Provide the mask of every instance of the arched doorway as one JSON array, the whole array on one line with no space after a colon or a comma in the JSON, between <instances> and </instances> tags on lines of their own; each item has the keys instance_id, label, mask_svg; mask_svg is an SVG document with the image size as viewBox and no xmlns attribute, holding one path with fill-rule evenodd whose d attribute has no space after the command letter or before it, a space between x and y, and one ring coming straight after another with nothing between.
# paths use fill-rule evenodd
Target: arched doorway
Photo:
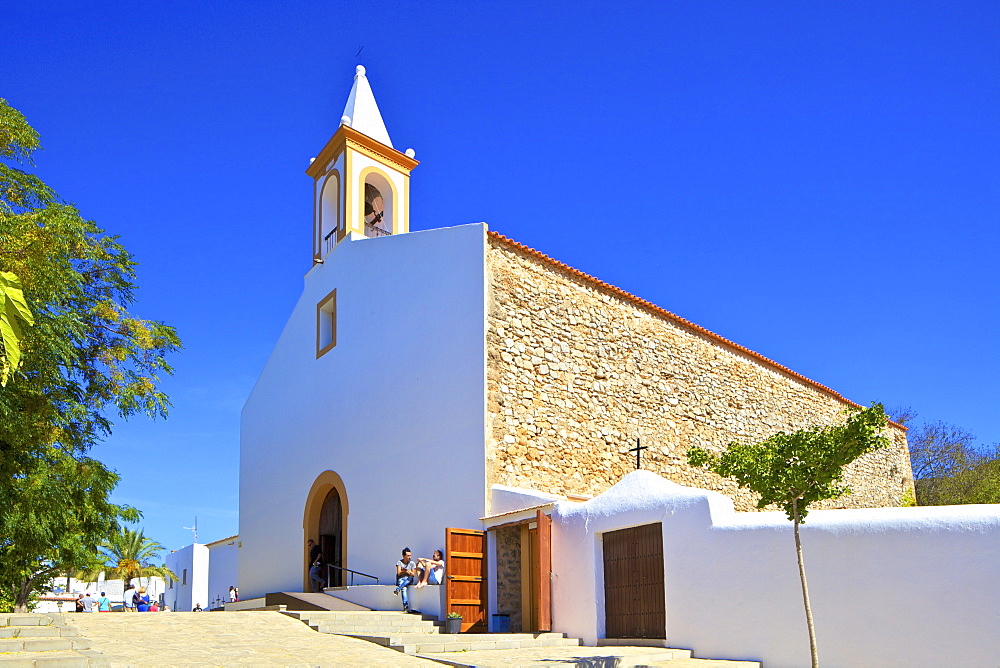
<instances>
[{"instance_id":1,"label":"arched doorway","mask_svg":"<svg viewBox=\"0 0 1000 668\"><path fill-rule=\"evenodd\" d=\"M347 546L349 505L344 483L338 474L328 470L320 474L314 482L307 496L304 506L302 551L303 577L303 591L312 591L308 575L309 565L308 540L313 540L320 548L324 564L323 573L324 579L329 570L331 586L340 586L344 581L340 571L335 568L327 569L324 565L329 564L340 567L347 567Z\"/></svg>"},{"instance_id":2,"label":"arched doorway","mask_svg":"<svg viewBox=\"0 0 1000 668\"><path fill-rule=\"evenodd\" d=\"M341 586L343 582L342 572L338 568L343 566L342 559L342 511L340 495L337 489L333 488L328 493L321 508L319 526L319 538L318 542L324 562L324 574L329 573L329 586ZM337 568L326 569L327 564Z\"/></svg>"}]
</instances>

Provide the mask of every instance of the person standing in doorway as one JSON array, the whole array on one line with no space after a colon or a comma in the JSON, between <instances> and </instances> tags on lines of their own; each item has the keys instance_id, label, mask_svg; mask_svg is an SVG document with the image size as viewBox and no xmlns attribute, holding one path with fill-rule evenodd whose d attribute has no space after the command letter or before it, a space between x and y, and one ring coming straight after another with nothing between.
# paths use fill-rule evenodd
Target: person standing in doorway
<instances>
[{"instance_id":1,"label":"person standing in doorway","mask_svg":"<svg viewBox=\"0 0 1000 668\"><path fill-rule=\"evenodd\" d=\"M417 565L412 559L412 554L409 548L407 547L402 549L402 556L400 560L396 562L396 587L393 593L401 596L403 608L404 612L411 612L409 605L409 597L407 587L412 584L417 574Z\"/></svg>"},{"instance_id":2,"label":"person standing in doorway","mask_svg":"<svg viewBox=\"0 0 1000 668\"><path fill-rule=\"evenodd\" d=\"M308 562L310 565L320 558L322 550L320 546L315 543L311 538L307 542L308 558Z\"/></svg>"},{"instance_id":3,"label":"person standing in doorway","mask_svg":"<svg viewBox=\"0 0 1000 668\"><path fill-rule=\"evenodd\" d=\"M309 571L310 582L313 590L316 593L322 593L325 585L321 572L322 568L322 562L317 558L312 564Z\"/></svg>"}]
</instances>

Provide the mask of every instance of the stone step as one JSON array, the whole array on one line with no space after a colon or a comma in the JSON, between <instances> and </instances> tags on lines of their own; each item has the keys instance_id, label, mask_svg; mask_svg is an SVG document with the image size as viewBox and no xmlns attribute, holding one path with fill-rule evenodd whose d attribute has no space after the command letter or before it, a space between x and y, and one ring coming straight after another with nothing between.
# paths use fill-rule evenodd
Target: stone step
<instances>
[{"instance_id":1,"label":"stone step","mask_svg":"<svg viewBox=\"0 0 1000 668\"><path fill-rule=\"evenodd\" d=\"M0 628L6 627L43 626L64 626L67 624L65 616L61 614L10 613L2 613L0 616Z\"/></svg>"},{"instance_id":2,"label":"stone step","mask_svg":"<svg viewBox=\"0 0 1000 668\"><path fill-rule=\"evenodd\" d=\"M440 622L436 619L431 617L425 617L414 615L410 615L406 617L383 619L377 619L357 618L351 619L307 618L303 618L299 621L309 624L336 624L365 625L389 627L396 627L419 626L433 625Z\"/></svg>"},{"instance_id":3,"label":"stone step","mask_svg":"<svg viewBox=\"0 0 1000 668\"><path fill-rule=\"evenodd\" d=\"M458 668L551 668L555 665L598 666L613 666L617 668L650 668L654 666L665 668L762 668L758 662L708 660L691 658L691 650L646 646L604 646L594 647L550 648L539 650L526 649L506 651L502 650L482 651L472 650L461 653L419 653L419 657Z\"/></svg>"},{"instance_id":4,"label":"stone step","mask_svg":"<svg viewBox=\"0 0 1000 668\"><path fill-rule=\"evenodd\" d=\"M400 620L410 620L431 619L417 614L392 611L372 611L368 612L344 611L285 611L281 613L302 621L311 620L361 620L383 622L387 623Z\"/></svg>"},{"instance_id":5,"label":"stone step","mask_svg":"<svg viewBox=\"0 0 1000 668\"><path fill-rule=\"evenodd\" d=\"M484 651L492 651L508 649L539 649L543 648L547 650L554 648L579 646L579 640L562 638L555 640L534 640L512 641L499 640L491 641L478 641L443 643L439 642L419 643L400 645L392 645L389 647L407 654L460 653L479 650Z\"/></svg>"},{"instance_id":6,"label":"stone step","mask_svg":"<svg viewBox=\"0 0 1000 668\"><path fill-rule=\"evenodd\" d=\"M4 668L36 668L55 666L62 668L82 668L99 665L109 665L105 662L95 660L85 654L73 651L65 652L23 652L12 655L0 655L0 665Z\"/></svg>"},{"instance_id":7,"label":"stone step","mask_svg":"<svg viewBox=\"0 0 1000 668\"><path fill-rule=\"evenodd\" d=\"M23 638L18 637L0 640L0 652L42 652L66 650L90 650L92 641L84 638L63 637L51 638Z\"/></svg>"},{"instance_id":8,"label":"stone step","mask_svg":"<svg viewBox=\"0 0 1000 668\"><path fill-rule=\"evenodd\" d=\"M484 634L461 633L463 634L345 634L409 654L424 653L457 652L476 650L513 649L579 646L580 640L565 638L564 634L554 633Z\"/></svg>"},{"instance_id":9,"label":"stone step","mask_svg":"<svg viewBox=\"0 0 1000 668\"><path fill-rule=\"evenodd\" d=\"M0 627L0 639L35 637L66 637L77 636L79 631L74 627L64 626L60 627L46 626L10 626L8 627Z\"/></svg>"},{"instance_id":10,"label":"stone step","mask_svg":"<svg viewBox=\"0 0 1000 668\"><path fill-rule=\"evenodd\" d=\"M342 635L349 634L368 634L372 635L397 634L441 634L441 627L430 624L423 626L392 626L363 624L365 625L354 625L347 623L332 624L324 622L307 624L309 627L321 633Z\"/></svg>"}]
</instances>

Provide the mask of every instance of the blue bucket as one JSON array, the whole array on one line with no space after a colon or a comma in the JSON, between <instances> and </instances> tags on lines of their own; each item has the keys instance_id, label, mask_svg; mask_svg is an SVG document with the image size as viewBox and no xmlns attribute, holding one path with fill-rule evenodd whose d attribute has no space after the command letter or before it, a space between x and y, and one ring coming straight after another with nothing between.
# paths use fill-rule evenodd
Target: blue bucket
<instances>
[{"instance_id":1,"label":"blue bucket","mask_svg":"<svg viewBox=\"0 0 1000 668\"><path fill-rule=\"evenodd\" d=\"M497 633L510 633L510 615L506 614L492 614L493 627L492 632Z\"/></svg>"}]
</instances>

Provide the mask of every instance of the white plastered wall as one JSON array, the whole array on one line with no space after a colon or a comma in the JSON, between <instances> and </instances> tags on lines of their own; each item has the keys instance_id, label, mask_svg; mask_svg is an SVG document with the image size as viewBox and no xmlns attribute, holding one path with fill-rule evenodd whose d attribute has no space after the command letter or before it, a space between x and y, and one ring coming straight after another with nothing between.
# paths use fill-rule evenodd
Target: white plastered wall
<instances>
[{"instance_id":1,"label":"white plastered wall","mask_svg":"<svg viewBox=\"0 0 1000 668\"><path fill-rule=\"evenodd\" d=\"M238 537L232 539L207 545L209 571L207 589L207 597L214 608L217 601L221 599L223 603L229 601L229 586L238 586Z\"/></svg>"},{"instance_id":2,"label":"white plastered wall","mask_svg":"<svg viewBox=\"0 0 1000 668\"><path fill-rule=\"evenodd\" d=\"M243 411L241 431L239 588L244 599L279 591L302 591L305 556L303 521L307 493L318 475L327 470L335 471L345 482L348 508L346 566L391 583L401 547L409 546L418 557L443 547L444 527L478 528L485 509L485 225L477 224L371 239L346 239L306 276L304 290ZM337 347L316 359L316 303L337 289Z\"/></svg>"},{"instance_id":3,"label":"white plastered wall","mask_svg":"<svg viewBox=\"0 0 1000 668\"><path fill-rule=\"evenodd\" d=\"M175 612L191 611L196 603L200 603L203 609L208 610L209 550L204 544L192 544L168 554L166 558L166 566L181 579L175 581L165 591L165 602ZM185 570L187 577L184 583Z\"/></svg>"},{"instance_id":4,"label":"white plastered wall","mask_svg":"<svg viewBox=\"0 0 1000 668\"><path fill-rule=\"evenodd\" d=\"M559 502L553 512L553 627L591 644L604 635L601 533L656 522L663 523L667 644L694 650L696 657L758 660L771 668L809 665L809 649L790 522L780 512L736 513L729 498L714 492L679 486L650 472L636 471L603 494L585 503ZM821 663L825 666L994 666L1000 653L1000 581L994 576L1000 560L1000 505L811 511L801 531Z\"/></svg>"}]
</instances>

